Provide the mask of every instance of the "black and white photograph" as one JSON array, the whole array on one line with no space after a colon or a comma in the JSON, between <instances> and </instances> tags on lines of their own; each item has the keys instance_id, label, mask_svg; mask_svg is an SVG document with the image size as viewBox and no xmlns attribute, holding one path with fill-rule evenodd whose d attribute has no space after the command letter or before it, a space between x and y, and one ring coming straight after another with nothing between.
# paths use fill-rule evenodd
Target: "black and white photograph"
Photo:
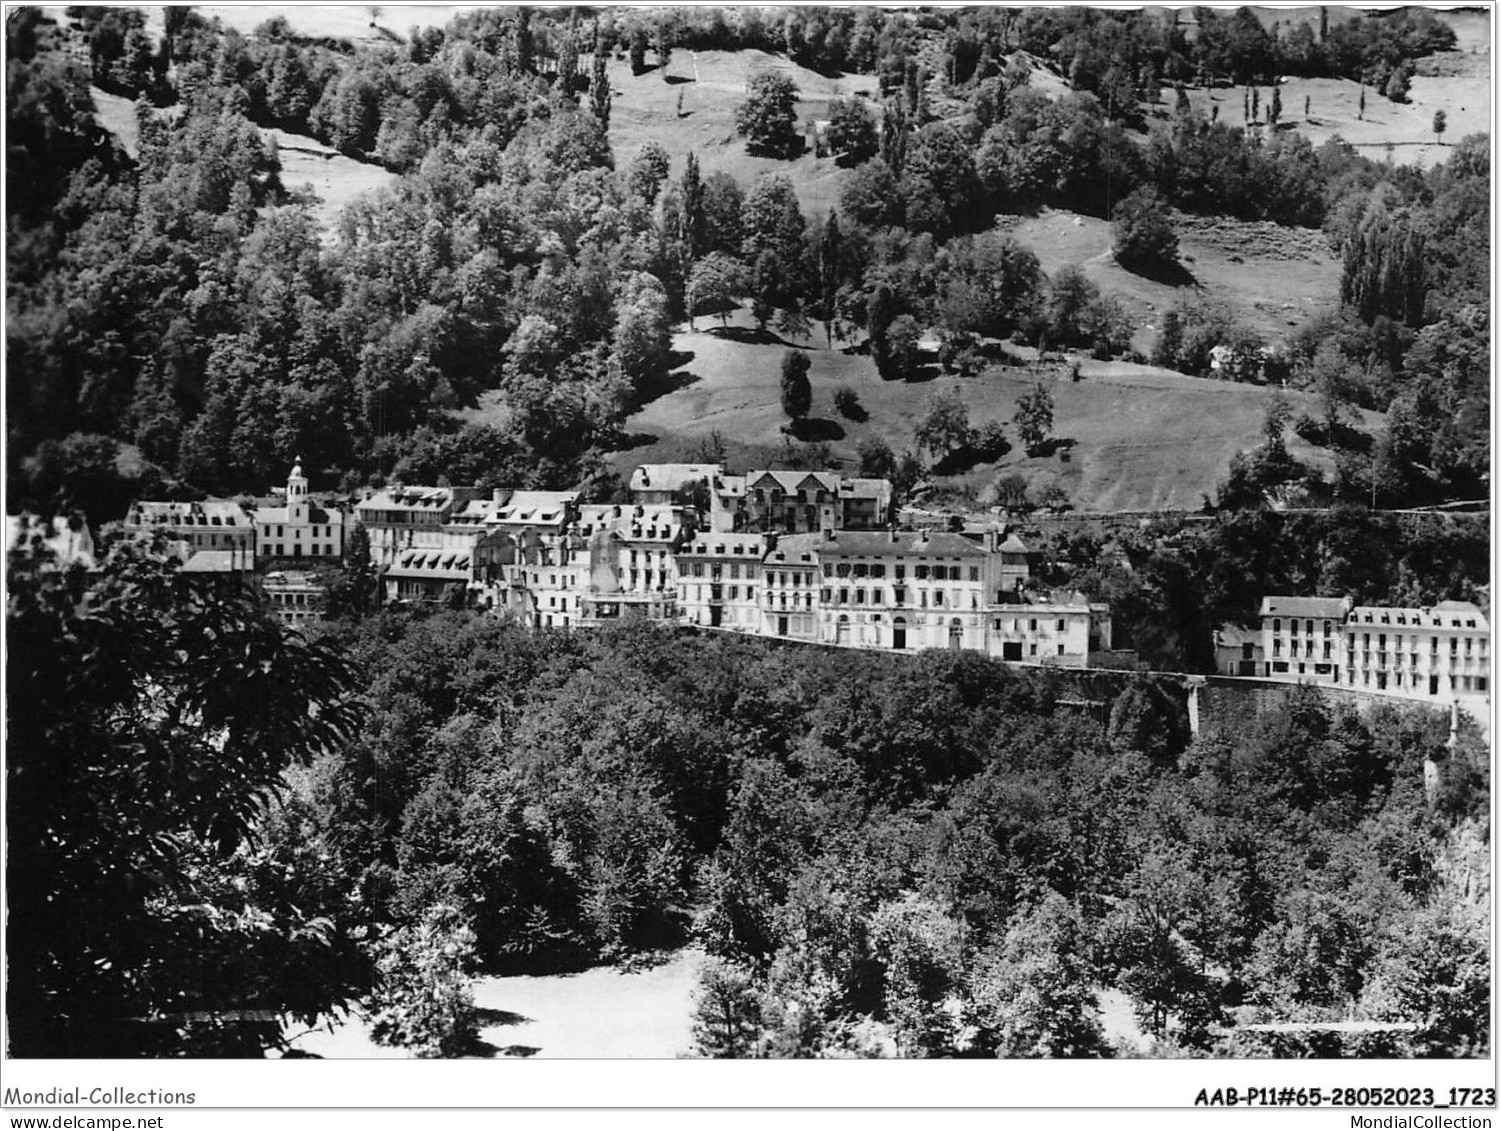
<instances>
[{"instance_id":1,"label":"black and white photograph","mask_svg":"<svg viewBox=\"0 0 1501 1131\"><path fill-rule=\"evenodd\" d=\"M374 1105L424 1060L465 1061L466 1080L539 1080L546 1061L626 1062L701 1087L707 1061L884 1060L883 1088L926 1059L1013 1089L967 1105L1495 1109L1492 968L1491 6L1232 6L6 5L5 1107L65 1110L271 1103L191 1082L207 1062L293 1060L306 1104ZM1100 1072L1171 1087L1088 1094ZM91 1078L78 1065L143 1060L153 1072Z\"/></svg>"}]
</instances>

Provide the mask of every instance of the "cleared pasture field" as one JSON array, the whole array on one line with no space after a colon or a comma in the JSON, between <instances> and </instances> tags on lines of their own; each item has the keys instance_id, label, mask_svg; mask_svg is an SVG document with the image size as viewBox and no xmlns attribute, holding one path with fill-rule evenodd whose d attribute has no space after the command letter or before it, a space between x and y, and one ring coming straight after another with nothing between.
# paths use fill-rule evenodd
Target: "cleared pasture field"
<instances>
[{"instance_id":1,"label":"cleared pasture field","mask_svg":"<svg viewBox=\"0 0 1501 1131\"><path fill-rule=\"evenodd\" d=\"M1060 482L1077 508L1094 510L1197 509L1225 476L1231 457L1259 443L1269 388L1196 378L1146 366L1083 361L1080 382L1045 377L1055 402L1055 437L1072 441L1066 456L1028 457L1017 447L998 463L978 465L948 485L981 489L1001 473L1017 470L1036 486ZM733 466L741 467L785 452L779 380L781 355L789 345L761 340L746 312L737 310L727 331L715 320L698 319L698 330L678 332L673 347L689 357L674 376L675 389L646 405L626 423L637 444L610 459L623 472L640 463L687 459L717 433ZM914 431L934 394L957 389L967 404L972 426L994 420L1006 423L1014 445L1016 432L1009 424L1018 400L1038 379L1024 368L994 367L972 380L938 374L916 382L883 382L867 355L824 347L820 331L808 351L813 399L810 417L828 437L830 456L845 467L857 466L857 443L866 435L882 436L898 451L912 444ZM854 390L869 419L858 423L841 417L833 407L834 392L843 384ZM1332 466L1329 455L1288 434L1292 454L1326 471ZM1316 396L1288 391L1294 414L1319 412ZM1365 413L1360 426L1374 427L1380 418Z\"/></svg>"}]
</instances>

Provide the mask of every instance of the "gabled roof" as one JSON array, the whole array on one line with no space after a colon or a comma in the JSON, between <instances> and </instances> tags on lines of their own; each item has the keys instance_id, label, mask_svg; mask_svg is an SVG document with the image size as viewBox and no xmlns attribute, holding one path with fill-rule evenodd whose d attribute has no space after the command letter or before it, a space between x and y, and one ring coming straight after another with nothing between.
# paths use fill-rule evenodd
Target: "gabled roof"
<instances>
[{"instance_id":1,"label":"gabled roof","mask_svg":"<svg viewBox=\"0 0 1501 1131\"><path fill-rule=\"evenodd\" d=\"M839 483L839 477L837 473L787 470L748 471L745 478L747 488L752 489L762 486L769 480L785 492L795 492L810 484L831 491L837 490Z\"/></svg>"},{"instance_id":2,"label":"gabled roof","mask_svg":"<svg viewBox=\"0 0 1501 1131\"><path fill-rule=\"evenodd\" d=\"M1016 535L1012 533L999 547L999 551L1003 553L1009 553L1026 554L1030 552L1025 543Z\"/></svg>"}]
</instances>

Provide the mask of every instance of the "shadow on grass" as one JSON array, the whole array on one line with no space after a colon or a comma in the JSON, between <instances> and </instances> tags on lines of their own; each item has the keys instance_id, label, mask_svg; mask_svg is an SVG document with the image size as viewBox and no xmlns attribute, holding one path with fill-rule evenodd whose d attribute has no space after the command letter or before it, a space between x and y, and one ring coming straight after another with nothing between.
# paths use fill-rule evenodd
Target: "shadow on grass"
<instances>
[{"instance_id":1,"label":"shadow on grass","mask_svg":"<svg viewBox=\"0 0 1501 1131\"><path fill-rule=\"evenodd\" d=\"M664 82L668 85L677 85L691 83L695 81L692 77L674 74L664 75Z\"/></svg>"},{"instance_id":2,"label":"shadow on grass","mask_svg":"<svg viewBox=\"0 0 1501 1131\"><path fill-rule=\"evenodd\" d=\"M498 1049L501 1055L507 1057L529 1058L536 1055L541 1051L540 1047L520 1045L510 1045Z\"/></svg>"},{"instance_id":3,"label":"shadow on grass","mask_svg":"<svg viewBox=\"0 0 1501 1131\"><path fill-rule=\"evenodd\" d=\"M701 380L697 375L687 370L678 370L652 376L643 381L637 392L635 403L638 410L657 399L676 391L692 386Z\"/></svg>"},{"instance_id":4,"label":"shadow on grass","mask_svg":"<svg viewBox=\"0 0 1501 1131\"><path fill-rule=\"evenodd\" d=\"M656 443L662 438L657 435L643 432L627 432L621 434L616 442L611 446L610 450L617 451L626 451L636 448L648 446Z\"/></svg>"},{"instance_id":5,"label":"shadow on grass","mask_svg":"<svg viewBox=\"0 0 1501 1131\"><path fill-rule=\"evenodd\" d=\"M694 353L690 350L668 350L665 361L665 368L669 371L684 369L694 358Z\"/></svg>"},{"instance_id":6,"label":"shadow on grass","mask_svg":"<svg viewBox=\"0 0 1501 1131\"><path fill-rule=\"evenodd\" d=\"M1125 270L1142 278L1173 287L1196 287L1200 285L1195 275L1181 262L1164 263L1156 261L1150 262L1125 262L1117 259L1117 263Z\"/></svg>"},{"instance_id":7,"label":"shadow on grass","mask_svg":"<svg viewBox=\"0 0 1501 1131\"><path fill-rule=\"evenodd\" d=\"M479 1007L475 1010L479 1023L484 1026L501 1025L515 1025L529 1022L534 1019L508 1010Z\"/></svg>"},{"instance_id":8,"label":"shadow on grass","mask_svg":"<svg viewBox=\"0 0 1501 1131\"><path fill-rule=\"evenodd\" d=\"M825 418L800 418L791 421L782 429L800 442L811 443L842 440L845 435L845 429L835 421Z\"/></svg>"},{"instance_id":9,"label":"shadow on grass","mask_svg":"<svg viewBox=\"0 0 1501 1131\"><path fill-rule=\"evenodd\" d=\"M718 338L743 344L768 345L780 345L788 348L807 351L809 347L792 342L765 328L727 326L710 328L706 333Z\"/></svg>"},{"instance_id":10,"label":"shadow on grass","mask_svg":"<svg viewBox=\"0 0 1501 1131\"><path fill-rule=\"evenodd\" d=\"M1072 438L1050 438L1035 446L1027 448L1027 455L1036 458L1048 458L1061 452L1069 454L1078 442Z\"/></svg>"},{"instance_id":11,"label":"shadow on grass","mask_svg":"<svg viewBox=\"0 0 1501 1131\"><path fill-rule=\"evenodd\" d=\"M869 420L869 413L861 403L856 402L839 408L840 413L847 419L855 423L863 423Z\"/></svg>"}]
</instances>

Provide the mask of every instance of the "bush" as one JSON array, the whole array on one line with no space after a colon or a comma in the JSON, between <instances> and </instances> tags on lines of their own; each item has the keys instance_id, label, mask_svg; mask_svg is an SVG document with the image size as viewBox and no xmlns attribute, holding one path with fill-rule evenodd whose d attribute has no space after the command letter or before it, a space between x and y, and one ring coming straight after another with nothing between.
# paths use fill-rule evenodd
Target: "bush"
<instances>
[{"instance_id":1,"label":"bush","mask_svg":"<svg viewBox=\"0 0 1501 1131\"><path fill-rule=\"evenodd\" d=\"M834 393L834 403L837 410L846 418L852 420L863 420L867 415L859 403L858 395L849 386L842 386Z\"/></svg>"},{"instance_id":2,"label":"bush","mask_svg":"<svg viewBox=\"0 0 1501 1131\"><path fill-rule=\"evenodd\" d=\"M1135 190L1116 207L1113 216L1114 257L1123 266L1133 270L1162 270L1177 265L1178 243L1167 206L1151 186Z\"/></svg>"},{"instance_id":3,"label":"bush","mask_svg":"<svg viewBox=\"0 0 1501 1131\"><path fill-rule=\"evenodd\" d=\"M429 908L419 923L396 931L378 944L376 957L377 985L372 998L372 1038L379 1044L409 1048L419 1057L458 1056L477 1040L478 1016L467 974L474 962L475 936L464 916L452 905L437 904Z\"/></svg>"}]
</instances>

